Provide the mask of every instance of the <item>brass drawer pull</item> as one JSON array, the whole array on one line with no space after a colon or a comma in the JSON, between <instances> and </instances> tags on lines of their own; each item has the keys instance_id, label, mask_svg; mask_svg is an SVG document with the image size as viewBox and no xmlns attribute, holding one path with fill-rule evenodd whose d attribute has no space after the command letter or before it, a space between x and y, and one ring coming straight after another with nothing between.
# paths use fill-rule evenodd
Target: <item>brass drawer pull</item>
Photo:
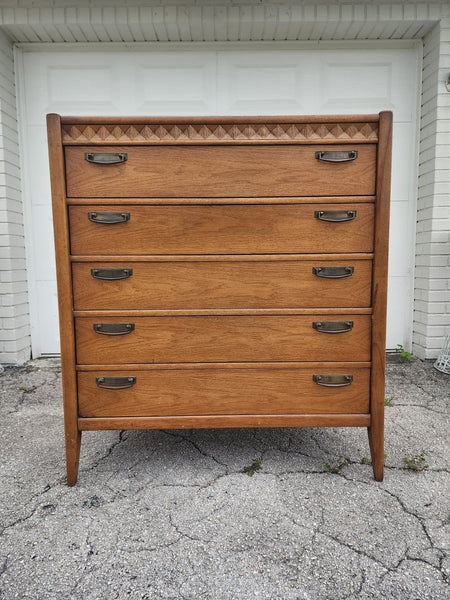
<instances>
[{"instance_id":1,"label":"brass drawer pull","mask_svg":"<svg viewBox=\"0 0 450 600\"><path fill-rule=\"evenodd\" d=\"M98 212L88 211L88 219L92 222L100 224L112 224L123 223L130 220L130 212Z\"/></svg>"},{"instance_id":2,"label":"brass drawer pull","mask_svg":"<svg viewBox=\"0 0 450 600\"><path fill-rule=\"evenodd\" d=\"M131 333L135 328L135 323L94 323L93 328L95 332L101 334L110 336L125 335Z\"/></svg>"},{"instance_id":3,"label":"brass drawer pull","mask_svg":"<svg viewBox=\"0 0 450 600\"><path fill-rule=\"evenodd\" d=\"M352 330L353 326L353 321L327 321L323 322L313 322L312 325L313 328L322 333L335 334L348 332Z\"/></svg>"},{"instance_id":4,"label":"brass drawer pull","mask_svg":"<svg viewBox=\"0 0 450 600\"><path fill-rule=\"evenodd\" d=\"M325 387L345 387L351 385L353 379L353 375L348 375L334 374L330 375L318 374L313 374L313 381L318 385Z\"/></svg>"},{"instance_id":5,"label":"brass drawer pull","mask_svg":"<svg viewBox=\"0 0 450 600\"><path fill-rule=\"evenodd\" d=\"M320 266L316 266L312 268L313 274L320 278L337 279L349 277L354 273L354 266L326 266L322 267Z\"/></svg>"},{"instance_id":6,"label":"brass drawer pull","mask_svg":"<svg viewBox=\"0 0 450 600\"><path fill-rule=\"evenodd\" d=\"M96 377L96 383L99 388L113 390L118 390L130 388L136 383L136 377L132 376L133 377Z\"/></svg>"},{"instance_id":7,"label":"brass drawer pull","mask_svg":"<svg viewBox=\"0 0 450 600\"><path fill-rule=\"evenodd\" d=\"M356 218L357 210L329 210L323 211L319 210L314 212L314 217L321 221L330 222L345 222L353 220Z\"/></svg>"},{"instance_id":8,"label":"brass drawer pull","mask_svg":"<svg viewBox=\"0 0 450 600\"><path fill-rule=\"evenodd\" d=\"M332 163L341 162L346 162L355 160L358 156L358 150L351 150L349 151L317 151L315 154L316 159L326 162L334 162Z\"/></svg>"},{"instance_id":9,"label":"brass drawer pull","mask_svg":"<svg viewBox=\"0 0 450 600\"><path fill-rule=\"evenodd\" d=\"M105 165L117 164L125 162L127 159L127 153L103 153L85 152L85 160L90 163Z\"/></svg>"},{"instance_id":10,"label":"brass drawer pull","mask_svg":"<svg viewBox=\"0 0 450 600\"><path fill-rule=\"evenodd\" d=\"M92 268L91 273L92 277L96 279L109 281L116 280L120 280L128 278L133 274L133 268L120 268L122 269L114 268L102 268L100 269L96 268Z\"/></svg>"}]
</instances>

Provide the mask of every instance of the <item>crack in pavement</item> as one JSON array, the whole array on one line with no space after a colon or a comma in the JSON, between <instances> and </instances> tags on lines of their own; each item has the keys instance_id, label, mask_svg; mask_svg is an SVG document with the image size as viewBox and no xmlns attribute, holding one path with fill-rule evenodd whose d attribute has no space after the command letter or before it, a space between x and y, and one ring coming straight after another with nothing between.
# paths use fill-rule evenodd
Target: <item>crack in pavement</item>
<instances>
[{"instance_id":1,"label":"crack in pavement","mask_svg":"<svg viewBox=\"0 0 450 600\"><path fill-rule=\"evenodd\" d=\"M415 381L414 381L410 384L416 387L420 390L433 401L439 400L438 399L435 394L431 391L426 390L422 385Z\"/></svg>"},{"instance_id":2,"label":"crack in pavement","mask_svg":"<svg viewBox=\"0 0 450 600\"><path fill-rule=\"evenodd\" d=\"M267 474L276 477L280 477L290 475L300 474L304 475L315 474L322 474L326 473L326 471L320 470L305 470L299 469L294 471L286 470L278 473L265 470L264 471L261 475Z\"/></svg>"},{"instance_id":3,"label":"crack in pavement","mask_svg":"<svg viewBox=\"0 0 450 600\"><path fill-rule=\"evenodd\" d=\"M113 452L115 448L128 439L128 435L124 434L129 434L129 430L121 430L119 433L119 437L117 441L112 444L108 449L105 454L97 459L96 462L86 467L80 468L80 472L85 472L93 470L98 467L100 463L108 458Z\"/></svg>"},{"instance_id":4,"label":"crack in pavement","mask_svg":"<svg viewBox=\"0 0 450 600\"><path fill-rule=\"evenodd\" d=\"M180 438L180 440L184 440L190 444L202 455L209 458L215 462L219 465L228 469L228 465L220 461L213 455L209 454L205 451L195 442L191 439L178 433L171 432L170 430L160 430L165 434L172 437L176 438Z\"/></svg>"},{"instance_id":5,"label":"crack in pavement","mask_svg":"<svg viewBox=\"0 0 450 600\"><path fill-rule=\"evenodd\" d=\"M403 512L417 519L421 526L422 530L426 537L429 542L431 548L435 548L433 542L426 528L422 518L418 515L406 507L405 503L401 500L399 496L388 490L384 488L380 488L384 490L382 491L387 494L396 500L400 506Z\"/></svg>"},{"instance_id":6,"label":"crack in pavement","mask_svg":"<svg viewBox=\"0 0 450 600\"><path fill-rule=\"evenodd\" d=\"M292 454L298 456L300 456L311 459L319 459L322 457L316 456L312 456L311 454L307 454L298 450L289 449L273 448L273 447L267 449L263 451L264 454L271 451L276 451L285 454Z\"/></svg>"},{"instance_id":7,"label":"crack in pavement","mask_svg":"<svg viewBox=\"0 0 450 600\"><path fill-rule=\"evenodd\" d=\"M179 534L180 538L178 538L177 542L183 537L195 542L206 543L211 543L212 540L208 539L206 540L192 536L180 530L179 526L174 523L173 519L171 514L169 514L169 520L170 524L173 528ZM194 521L194 523L196 522L200 522L204 519L199 519L198 521Z\"/></svg>"},{"instance_id":8,"label":"crack in pavement","mask_svg":"<svg viewBox=\"0 0 450 600\"><path fill-rule=\"evenodd\" d=\"M22 517L20 517L11 523L3 527L0 532L0 538L4 535L6 531L15 527L27 521L32 518L40 507L39 503L29 514Z\"/></svg>"},{"instance_id":9,"label":"crack in pavement","mask_svg":"<svg viewBox=\"0 0 450 600\"><path fill-rule=\"evenodd\" d=\"M61 485L66 482L66 477L60 477L52 484L47 484L44 489L32 495L27 501L26 505L28 505L35 500L39 498L57 486ZM0 538L5 532L5 531L18 525L34 516L34 515L40 507L41 505L38 503L32 511L28 515L21 517L10 523L4 526L0 531Z\"/></svg>"},{"instance_id":10,"label":"crack in pavement","mask_svg":"<svg viewBox=\"0 0 450 600\"><path fill-rule=\"evenodd\" d=\"M318 536L322 536L333 541L339 545L346 548L355 554L362 556L379 565L384 570L389 570L393 568L387 566L381 561L375 557L359 549L331 534L324 531L323 528L325 525L325 507L321 507L321 514L320 519L313 531L313 535L310 542L304 546L301 556L305 554L307 546L314 548L316 545L321 543L317 540ZM342 600L354 597L358 598L367 580L365 569L361 568L360 570L361 580L358 585L358 589L352 591L346 596L342 596ZM298 526L294 518L288 515L285 516Z\"/></svg>"},{"instance_id":11,"label":"crack in pavement","mask_svg":"<svg viewBox=\"0 0 450 600\"><path fill-rule=\"evenodd\" d=\"M30 394L48 384L50 385L55 383L58 379L58 374L49 372L48 375L53 375L50 381L47 378L47 374L45 379L39 384L33 385L29 388L21 387L17 389L21 392L15 404L11 408L10 410L6 411L5 416L8 416L19 412L24 405L25 398L27 394Z\"/></svg>"},{"instance_id":12,"label":"crack in pavement","mask_svg":"<svg viewBox=\"0 0 450 600\"><path fill-rule=\"evenodd\" d=\"M360 574L361 576L361 580L357 589L347 597L350 598L356 594L356 598L358 598L361 593L364 586L367 581L366 571L365 569L361 569Z\"/></svg>"},{"instance_id":13,"label":"crack in pavement","mask_svg":"<svg viewBox=\"0 0 450 600\"><path fill-rule=\"evenodd\" d=\"M405 561L417 562L425 565L429 568L437 572L442 579L444 583L448 583L449 579L444 571L443 571L441 566L437 567L426 560L421 558L411 556L407 554L399 561L399 563L395 566L395 570L398 570ZM440 557L440 564L442 565L442 562L445 556Z\"/></svg>"},{"instance_id":14,"label":"crack in pavement","mask_svg":"<svg viewBox=\"0 0 450 600\"><path fill-rule=\"evenodd\" d=\"M94 554L94 546L90 539L90 530L88 526L85 543L89 549L85 555L83 569L81 575L78 577L70 591L70 595L75 594L78 588L87 575L91 573L96 570L95 564L90 566L91 558ZM91 526L93 522L93 518L89 517Z\"/></svg>"},{"instance_id":15,"label":"crack in pavement","mask_svg":"<svg viewBox=\"0 0 450 600\"><path fill-rule=\"evenodd\" d=\"M445 415L449 415L447 411L443 411L437 410L428 406L423 405L419 404L405 403L400 403L397 401L395 401L391 408L398 407L408 407L406 408L414 407L421 408L437 414Z\"/></svg>"},{"instance_id":16,"label":"crack in pavement","mask_svg":"<svg viewBox=\"0 0 450 600\"><path fill-rule=\"evenodd\" d=\"M0 567L0 578L5 574L7 569L9 557L9 555L7 555L3 561ZM1 589L1 585L0 583L0 587Z\"/></svg>"},{"instance_id":17,"label":"crack in pavement","mask_svg":"<svg viewBox=\"0 0 450 600\"><path fill-rule=\"evenodd\" d=\"M423 558L413 558L408 554L409 550L407 547L404 554L400 559L397 565L390 567L383 565L389 572L395 572L405 560L411 560L423 563L429 567L439 572L440 576L445 581L449 580L443 568L443 560L446 558L444 552L438 547L434 543L426 528L425 524L420 516L408 509L402 500L397 495L383 487L382 486L382 482L379 482L378 488L381 492L386 494L395 499L404 513L410 515L418 521L425 536L429 543L429 547L421 549L424 551L429 549L434 550L441 555L440 560L441 566L437 567L432 563ZM368 486L374 485L369 482L351 479L340 473L341 476L347 481L355 483L356 482ZM381 578L385 577L387 573L381 576Z\"/></svg>"},{"instance_id":18,"label":"crack in pavement","mask_svg":"<svg viewBox=\"0 0 450 600\"><path fill-rule=\"evenodd\" d=\"M416 472L407 466L403 467L392 465L393 466L388 465L384 465L385 469L401 471L410 472L411 474L415 474ZM446 473L450 473L450 470L445 468L432 468L428 467L425 472L432 473L439 473L443 472Z\"/></svg>"},{"instance_id":19,"label":"crack in pavement","mask_svg":"<svg viewBox=\"0 0 450 600\"><path fill-rule=\"evenodd\" d=\"M350 550L355 553L368 559L374 562L379 565L384 569L389 570L387 571L395 570L396 567L390 567L374 556L360 549L353 546L349 543L342 540L338 537L324 531L319 528L319 534L325 537L334 541L340 545Z\"/></svg>"},{"instance_id":20,"label":"crack in pavement","mask_svg":"<svg viewBox=\"0 0 450 600\"><path fill-rule=\"evenodd\" d=\"M445 553L438 547L434 543L428 531L424 522L424 519L417 514L407 508L403 501L394 493L382 488L385 493L396 499L403 511L407 514L415 518L419 523L425 536L429 542L429 549L435 550L439 556L440 563L440 567L437 567L429 561L423 558L412 557L406 552L404 557L395 568L397 569L403 561L407 559L412 561L421 562L438 571L444 582L448 580L447 576L443 568L442 562L445 557ZM423 548L423 550L427 550L428 548Z\"/></svg>"}]
</instances>

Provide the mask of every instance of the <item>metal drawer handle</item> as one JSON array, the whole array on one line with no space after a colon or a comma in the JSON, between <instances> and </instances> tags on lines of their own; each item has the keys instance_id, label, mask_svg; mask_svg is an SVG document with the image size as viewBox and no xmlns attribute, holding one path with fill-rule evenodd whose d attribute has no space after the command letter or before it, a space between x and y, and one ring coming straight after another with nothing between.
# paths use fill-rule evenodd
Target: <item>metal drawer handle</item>
<instances>
[{"instance_id":1,"label":"metal drawer handle","mask_svg":"<svg viewBox=\"0 0 450 600\"><path fill-rule=\"evenodd\" d=\"M358 156L358 150L351 150L349 151L317 151L315 154L316 159L326 162L334 162L332 163L341 162L346 162L355 160Z\"/></svg>"},{"instance_id":2,"label":"metal drawer handle","mask_svg":"<svg viewBox=\"0 0 450 600\"><path fill-rule=\"evenodd\" d=\"M353 321L327 321L325 322L313 322L312 327L319 332L324 333L332 334L336 334L348 332L352 330L353 326Z\"/></svg>"},{"instance_id":3,"label":"metal drawer handle","mask_svg":"<svg viewBox=\"0 0 450 600\"><path fill-rule=\"evenodd\" d=\"M345 222L353 220L356 218L357 210L333 210L319 211L314 211L314 217L321 221L332 222Z\"/></svg>"},{"instance_id":4,"label":"metal drawer handle","mask_svg":"<svg viewBox=\"0 0 450 600\"><path fill-rule=\"evenodd\" d=\"M88 219L92 222L102 224L114 224L126 222L130 219L130 212L96 212L88 211Z\"/></svg>"},{"instance_id":5,"label":"metal drawer handle","mask_svg":"<svg viewBox=\"0 0 450 600\"><path fill-rule=\"evenodd\" d=\"M116 280L120 280L128 278L133 274L133 268L120 268L122 269L114 268L102 268L100 269L96 268L92 268L91 273L92 277L96 279L109 281Z\"/></svg>"},{"instance_id":6,"label":"metal drawer handle","mask_svg":"<svg viewBox=\"0 0 450 600\"><path fill-rule=\"evenodd\" d=\"M94 323L93 328L95 332L101 334L110 336L125 335L131 333L135 328L135 323Z\"/></svg>"},{"instance_id":7,"label":"metal drawer handle","mask_svg":"<svg viewBox=\"0 0 450 600\"><path fill-rule=\"evenodd\" d=\"M118 390L130 388L136 383L136 377L96 377L96 383L98 387L103 389Z\"/></svg>"},{"instance_id":8,"label":"metal drawer handle","mask_svg":"<svg viewBox=\"0 0 450 600\"><path fill-rule=\"evenodd\" d=\"M101 153L85 152L85 161L96 164L107 165L122 163L127 160L127 153Z\"/></svg>"},{"instance_id":9,"label":"metal drawer handle","mask_svg":"<svg viewBox=\"0 0 450 600\"><path fill-rule=\"evenodd\" d=\"M354 273L354 266L326 266L322 267L316 266L312 268L312 273L318 277L332 279L337 279L349 277Z\"/></svg>"},{"instance_id":10,"label":"metal drawer handle","mask_svg":"<svg viewBox=\"0 0 450 600\"><path fill-rule=\"evenodd\" d=\"M325 387L345 387L351 385L353 379L353 375L347 375L335 374L331 375L317 374L313 374L313 381L318 385Z\"/></svg>"}]
</instances>

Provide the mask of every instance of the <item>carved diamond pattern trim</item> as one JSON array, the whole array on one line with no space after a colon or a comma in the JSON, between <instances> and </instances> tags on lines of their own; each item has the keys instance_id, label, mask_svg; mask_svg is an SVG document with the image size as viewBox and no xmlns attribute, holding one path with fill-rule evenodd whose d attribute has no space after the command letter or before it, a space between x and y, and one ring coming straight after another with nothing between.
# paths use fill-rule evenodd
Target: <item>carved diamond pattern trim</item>
<instances>
[{"instance_id":1,"label":"carved diamond pattern trim","mask_svg":"<svg viewBox=\"0 0 450 600\"><path fill-rule=\"evenodd\" d=\"M72 144L99 143L121 143L125 144L142 143L162 144L181 143L207 143L248 142L275 143L312 142L316 143L333 141L338 142L376 142L378 138L378 122L368 123L322 123L312 124L294 123L272 124L189 124L105 125L63 125L63 143Z\"/></svg>"}]
</instances>

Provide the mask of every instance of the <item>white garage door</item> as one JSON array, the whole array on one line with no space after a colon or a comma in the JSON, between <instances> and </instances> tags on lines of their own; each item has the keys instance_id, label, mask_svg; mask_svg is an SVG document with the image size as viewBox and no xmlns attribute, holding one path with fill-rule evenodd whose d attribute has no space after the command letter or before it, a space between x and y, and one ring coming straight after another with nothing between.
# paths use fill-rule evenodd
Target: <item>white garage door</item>
<instances>
[{"instance_id":1,"label":"white garage door","mask_svg":"<svg viewBox=\"0 0 450 600\"><path fill-rule=\"evenodd\" d=\"M33 353L33 357L58 353L59 342L50 191L46 140L45 115L49 112L74 115L220 115L373 113L386 108L394 111L394 144L388 314L388 349L400 343L409 348L411 334L416 178L419 52L416 45L369 46L327 45L278 45L274 43L231 50L216 46L166 46L163 52L154 44L138 50L127 48L94 51L86 45L82 50L37 51L25 46L18 57L21 136L23 157L23 174Z\"/></svg>"}]
</instances>

